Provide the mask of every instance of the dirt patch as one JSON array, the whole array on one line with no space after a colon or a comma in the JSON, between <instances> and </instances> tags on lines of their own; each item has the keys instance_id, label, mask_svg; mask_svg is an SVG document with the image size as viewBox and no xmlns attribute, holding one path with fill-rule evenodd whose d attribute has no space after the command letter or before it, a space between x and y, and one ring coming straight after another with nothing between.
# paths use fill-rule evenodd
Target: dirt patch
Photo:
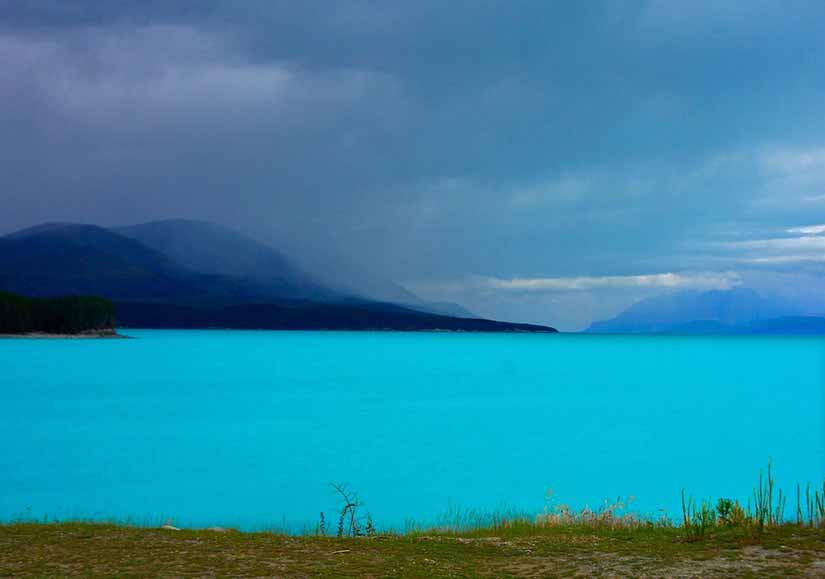
<instances>
[{"instance_id":1,"label":"dirt patch","mask_svg":"<svg viewBox=\"0 0 825 579\"><path fill-rule=\"evenodd\" d=\"M825 577L825 530L781 528L755 536L732 531L710 536L699 542L689 542L678 529L602 533L578 530L552 530L542 535L503 537L405 536L384 536L344 539L325 537L292 537L267 533L253 533L131 528L111 525L67 524L0 525L0 577L193 577L398 578L421 579L447 577L453 578L636 577L789 576Z\"/></svg>"}]
</instances>

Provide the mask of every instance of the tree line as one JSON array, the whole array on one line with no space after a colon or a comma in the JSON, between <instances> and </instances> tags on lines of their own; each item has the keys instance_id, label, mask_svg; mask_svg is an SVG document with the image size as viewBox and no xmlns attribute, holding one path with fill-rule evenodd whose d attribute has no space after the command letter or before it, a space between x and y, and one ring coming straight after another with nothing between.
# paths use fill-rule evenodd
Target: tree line
<instances>
[{"instance_id":1,"label":"tree line","mask_svg":"<svg viewBox=\"0 0 825 579\"><path fill-rule=\"evenodd\" d=\"M34 332L74 334L86 331L109 330L115 328L115 306L110 300L94 296L77 296L54 298L31 298L7 292L0 292L0 333L11 334Z\"/></svg>"}]
</instances>

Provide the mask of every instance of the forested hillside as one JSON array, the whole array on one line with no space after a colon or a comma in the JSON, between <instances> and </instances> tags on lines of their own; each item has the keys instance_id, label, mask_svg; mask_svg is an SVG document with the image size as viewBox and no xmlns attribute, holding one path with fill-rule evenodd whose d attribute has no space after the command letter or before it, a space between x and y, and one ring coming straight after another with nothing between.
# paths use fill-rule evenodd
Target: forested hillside
<instances>
[{"instance_id":1,"label":"forested hillside","mask_svg":"<svg viewBox=\"0 0 825 579\"><path fill-rule=\"evenodd\" d=\"M88 331L96 331L113 330L115 325L115 305L107 299L91 296L78 296L55 298L30 298L6 292L0 292L0 334L17 334L35 332L62 334L76 334Z\"/></svg>"}]
</instances>

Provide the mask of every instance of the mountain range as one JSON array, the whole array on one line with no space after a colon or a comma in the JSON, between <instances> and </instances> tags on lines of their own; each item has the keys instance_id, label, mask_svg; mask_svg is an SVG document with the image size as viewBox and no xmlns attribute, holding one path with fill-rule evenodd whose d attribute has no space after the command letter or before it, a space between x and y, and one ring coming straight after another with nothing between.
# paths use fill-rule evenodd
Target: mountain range
<instances>
[{"instance_id":1,"label":"mountain range","mask_svg":"<svg viewBox=\"0 0 825 579\"><path fill-rule=\"evenodd\" d=\"M595 322L585 331L589 333L657 333L682 334L825 334L825 317L807 314L801 307L779 298L763 295L750 288L738 287L730 290L696 291L680 292L644 299L636 303L612 319Z\"/></svg>"},{"instance_id":2,"label":"mountain range","mask_svg":"<svg viewBox=\"0 0 825 579\"><path fill-rule=\"evenodd\" d=\"M170 220L109 229L93 225L64 223L47 223L0 237L0 290L38 297L73 295L97 295L111 299L117 306L119 325L129 327L320 329L367 329L499 331L555 331L548 327L483 320L448 304L430 304L397 286L374 276L371 281L372 292L358 292L357 283L340 279L340 271L329 279L308 270L281 252L236 232L214 224L187 220ZM397 302L377 299L370 295L383 292L401 296ZM449 310L460 315L445 315Z\"/></svg>"}]
</instances>

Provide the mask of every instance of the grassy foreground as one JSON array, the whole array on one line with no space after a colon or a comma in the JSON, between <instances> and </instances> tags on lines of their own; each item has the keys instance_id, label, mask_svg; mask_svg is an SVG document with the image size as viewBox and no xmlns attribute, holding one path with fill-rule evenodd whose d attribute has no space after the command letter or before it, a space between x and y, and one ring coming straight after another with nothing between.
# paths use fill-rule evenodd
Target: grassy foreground
<instances>
[{"instance_id":1,"label":"grassy foreground","mask_svg":"<svg viewBox=\"0 0 825 579\"><path fill-rule=\"evenodd\" d=\"M693 540L679 527L652 527L603 529L574 526L531 527L493 536L482 530L459 534L382 535L347 538L252 533L157 529L83 523L23 523L0 526L0 576L5 577L229 577L336 577L367 578L492 577L647 576L687 577L777 575L825 576L825 530L785 524L760 531L732 527L715 529L700 540Z\"/></svg>"},{"instance_id":2,"label":"grassy foreground","mask_svg":"<svg viewBox=\"0 0 825 579\"><path fill-rule=\"evenodd\" d=\"M544 512L534 517L511 513L454 511L439 528L411 529L402 534L377 532L368 513L360 515L361 499L342 485L332 485L341 497L342 507L331 530L322 512L316 529L300 536L272 532L246 533L224 529L184 530L168 525L158 528L83 522L34 522L30 519L0 526L0 577L192 577L489 578L597 576L619 577L798 576L825 577L825 482L820 486L797 486L789 517L786 512L788 497L775 486L770 463L765 478L761 473L756 488L744 505L731 499L697 501L682 490L682 514L680 522L664 517L655 520L625 511L627 506L620 498L595 510L587 508L577 511L552 502L550 492Z\"/></svg>"}]
</instances>

